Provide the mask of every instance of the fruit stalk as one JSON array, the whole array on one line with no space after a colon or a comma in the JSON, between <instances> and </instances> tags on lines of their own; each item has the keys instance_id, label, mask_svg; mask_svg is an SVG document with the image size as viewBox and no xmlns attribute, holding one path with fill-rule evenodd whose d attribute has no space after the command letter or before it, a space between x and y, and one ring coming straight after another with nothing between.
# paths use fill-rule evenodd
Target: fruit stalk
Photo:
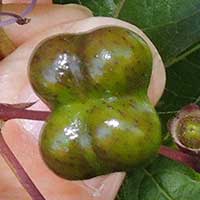
<instances>
[{"instance_id":1,"label":"fruit stalk","mask_svg":"<svg viewBox=\"0 0 200 200\"><path fill-rule=\"evenodd\" d=\"M17 119L15 118L22 119L27 119L43 121L47 119L47 118L50 113L51 112L45 111L39 111L31 110L27 110L24 108L16 107L16 105L8 104L0 104L0 118L1 120L6 121L12 119Z\"/></svg>"},{"instance_id":2,"label":"fruit stalk","mask_svg":"<svg viewBox=\"0 0 200 200\"><path fill-rule=\"evenodd\" d=\"M170 159L180 162L189 167L193 168L195 171L200 172L200 164L199 157L190 155L182 152L178 150L173 149L165 146L161 146L159 153L159 154L164 156Z\"/></svg>"}]
</instances>

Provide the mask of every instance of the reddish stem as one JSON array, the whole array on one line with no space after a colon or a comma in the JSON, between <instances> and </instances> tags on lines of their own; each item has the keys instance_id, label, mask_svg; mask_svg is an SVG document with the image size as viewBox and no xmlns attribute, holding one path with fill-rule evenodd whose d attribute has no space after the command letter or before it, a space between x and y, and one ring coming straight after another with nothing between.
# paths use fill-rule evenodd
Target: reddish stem
<instances>
[{"instance_id":1,"label":"reddish stem","mask_svg":"<svg viewBox=\"0 0 200 200\"><path fill-rule=\"evenodd\" d=\"M27 110L23 108L19 108L15 107L11 104L0 104L0 119L6 121L12 119L17 119L15 118L21 119L25 119L36 120L45 121L49 115L51 113L47 111L39 111L31 110Z\"/></svg>"},{"instance_id":2,"label":"reddish stem","mask_svg":"<svg viewBox=\"0 0 200 200\"><path fill-rule=\"evenodd\" d=\"M159 153L164 156L176 161L180 162L186 165L187 166L192 168L198 172L200 172L200 160L198 156L190 155L182 152L165 146L161 146Z\"/></svg>"},{"instance_id":3,"label":"reddish stem","mask_svg":"<svg viewBox=\"0 0 200 200\"><path fill-rule=\"evenodd\" d=\"M23 168L10 149L6 143L0 131L0 153L14 173L20 182L29 194L31 196L32 200L45 200L45 199L36 187Z\"/></svg>"}]
</instances>

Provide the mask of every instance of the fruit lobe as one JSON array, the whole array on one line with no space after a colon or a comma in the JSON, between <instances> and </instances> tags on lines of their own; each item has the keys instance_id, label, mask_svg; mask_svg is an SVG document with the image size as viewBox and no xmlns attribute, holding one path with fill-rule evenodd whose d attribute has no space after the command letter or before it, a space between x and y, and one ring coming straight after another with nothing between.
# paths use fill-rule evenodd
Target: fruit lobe
<instances>
[{"instance_id":1,"label":"fruit lobe","mask_svg":"<svg viewBox=\"0 0 200 200\"><path fill-rule=\"evenodd\" d=\"M36 92L53 110L51 115L43 129L40 144L41 152L44 160L51 169L59 175L67 179L84 179L116 171L128 171L137 166L146 163L158 150L161 142L160 123L157 115L147 96L147 91L150 79L152 68L152 57L148 45L137 35L131 31L120 27L104 27L87 33L77 34L64 34L51 37L41 43L34 53L31 60L29 73L32 86Z\"/></svg>"}]
</instances>

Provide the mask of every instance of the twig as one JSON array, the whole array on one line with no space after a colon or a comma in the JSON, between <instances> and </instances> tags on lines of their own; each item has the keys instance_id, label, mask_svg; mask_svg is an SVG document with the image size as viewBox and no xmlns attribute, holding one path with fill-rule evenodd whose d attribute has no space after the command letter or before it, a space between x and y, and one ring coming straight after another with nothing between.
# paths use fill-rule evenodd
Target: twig
<instances>
[{"instance_id":1,"label":"twig","mask_svg":"<svg viewBox=\"0 0 200 200\"><path fill-rule=\"evenodd\" d=\"M200 172L200 160L198 156L190 155L182 152L165 146L161 146L159 153L164 156L168 158L182 163L186 165L187 166L192 168L198 172Z\"/></svg>"},{"instance_id":2,"label":"twig","mask_svg":"<svg viewBox=\"0 0 200 200\"><path fill-rule=\"evenodd\" d=\"M0 102L0 119L4 121L6 121L12 119L17 119L15 118L21 119L25 119L36 120L45 121L49 115L51 113L47 111L43 111L27 110L23 108L17 107L15 106L17 105L7 104L1 104Z\"/></svg>"}]
</instances>

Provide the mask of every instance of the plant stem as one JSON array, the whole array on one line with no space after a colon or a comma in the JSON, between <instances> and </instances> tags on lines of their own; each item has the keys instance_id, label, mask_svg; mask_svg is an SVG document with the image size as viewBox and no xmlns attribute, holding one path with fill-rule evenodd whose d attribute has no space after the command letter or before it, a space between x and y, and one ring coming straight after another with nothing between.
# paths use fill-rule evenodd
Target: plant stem
<instances>
[{"instance_id":1,"label":"plant stem","mask_svg":"<svg viewBox=\"0 0 200 200\"><path fill-rule=\"evenodd\" d=\"M36 120L45 121L50 113L51 112L46 111L42 111L28 110L21 108L14 107L13 105L9 104L1 104L0 102L0 119L4 121L6 121L12 119L17 119L15 118L21 119L25 119Z\"/></svg>"},{"instance_id":2,"label":"plant stem","mask_svg":"<svg viewBox=\"0 0 200 200\"><path fill-rule=\"evenodd\" d=\"M160 151L159 150L160 155L162 155L168 158L182 163L186 165L187 166L192 168L198 172L200 172L200 160L198 156L190 155L182 152L165 146L161 146Z\"/></svg>"},{"instance_id":3,"label":"plant stem","mask_svg":"<svg viewBox=\"0 0 200 200\"><path fill-rule=\"evenodd\" d=\"M0 133L0 153L1 155L15 174L19 181L29 194L31 196L32 200L45 200L45 199L36 187L25 171L24 169L14 155L6 143L1 132Z\"/></svg>"}]
</instances>

